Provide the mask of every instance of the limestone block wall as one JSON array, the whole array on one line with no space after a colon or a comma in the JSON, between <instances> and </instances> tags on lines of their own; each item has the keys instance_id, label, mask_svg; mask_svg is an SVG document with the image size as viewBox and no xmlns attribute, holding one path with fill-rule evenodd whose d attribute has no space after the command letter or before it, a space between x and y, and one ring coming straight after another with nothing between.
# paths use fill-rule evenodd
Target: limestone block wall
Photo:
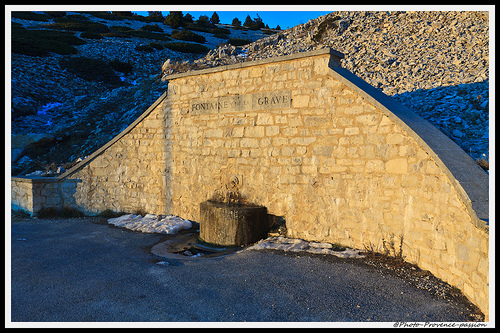
<instances>
[{"instance_id":1,"label":"limestone block wall","mask_svg":"<svg viewBox=\"0 0 500 333\"><path fill-rule=\"evenodd\" d=\"M238 177L240 194L250 202L267 207L268 213L285 217L289 236L317 242L335 242L358 248L369 247L382 250L384 242L394 241L397 251L400 245L405 260L416 264L460 289L486 313L488 308L488 233L483 221L479 220L462 185L440 158L416 132L424 120L414 121L412 129L400 119L414 117L409 110L400 118L382 103L351 82L349 76L336 66L333 55L327 53L245 67L238 67L212 72L208 70L170 77L168 96L172 121L170 142L171 156L170 212L196 221L199 216L199 203L210 198L221 183L233 177ZM479 175L483 188L485 178L487 194L487 175ZM469 165L473 173L483 172Z\"/></svg>"},{"instance_id":2,"label":"limestone block wall","mask_svg":"<svg viewBox=\"0 0 500 333\"><path fill-rule=\"evenodd\" d=\"M267 207L267 213L285 218L289 236L312 241L337 243L357 248L367 247L382 251L384 243L394 241L395 250L401 250L404 258L458 288L487 315L489 307L489 242L488 227L482 219L488 219L488 176L457 146L436 129L407 109L339 66L339 54L328 49L180 74L169 75L168 91L121 134L62 176L59 180L77 179L74 200L79 209L87 213L98 213L106 209L128 212L140 210L155 214L172 214L195 221L199 221L199 204L213 196L216 190L232 179L237 179L240 194L249 202Z\"/></svg>"},{"instance_id":3,"label":"limestone block wall","mask_svg":"<svg viewBox=\"0 0 500 333\"><path fill-rule=\"evenodd\" d=\"M23 178L17 177L13 177L11 180L11 203L13 208L17 210L23 210L32 213L33 211L33 186L32 182L25 181Z\"/></svg>"},{"instance_id":4,"label":"limestone block wall","mask_svg":"<svg viewBox=\"0 0 500 333\"><path fill-rule=\"evenodd\" d=\"M74 208L78 207L75 200L74 193L75 195L78 179L59 181L55 178L39 177L30 178L26 177L13 177L11 180L11 199L12 207L17 210L22 210L36 215L42 208L64 208L62 207Z\"/></svg>"}]
</instances>

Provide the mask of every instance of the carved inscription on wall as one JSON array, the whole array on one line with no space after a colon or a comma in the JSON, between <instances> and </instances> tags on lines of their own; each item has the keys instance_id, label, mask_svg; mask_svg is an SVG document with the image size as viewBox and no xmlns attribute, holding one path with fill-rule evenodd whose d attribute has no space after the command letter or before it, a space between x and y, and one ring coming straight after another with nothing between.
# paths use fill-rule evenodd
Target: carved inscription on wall
<instances>
[{"instance_id":1,"label":"carved inscription on wall","mask_svg":"<svg viewBox=\"0 0 500 333\"><path fill-rule=\"evenodd\" d=\"M228 96L223 96L218 98L198 99L190 101L189 109L189 113L193 115L223 113L273 109L287 108L291 108L291 94L290 90L283 90L285 91L271 92L266 92L251 94Z\"/></svg>"}]
</instances>

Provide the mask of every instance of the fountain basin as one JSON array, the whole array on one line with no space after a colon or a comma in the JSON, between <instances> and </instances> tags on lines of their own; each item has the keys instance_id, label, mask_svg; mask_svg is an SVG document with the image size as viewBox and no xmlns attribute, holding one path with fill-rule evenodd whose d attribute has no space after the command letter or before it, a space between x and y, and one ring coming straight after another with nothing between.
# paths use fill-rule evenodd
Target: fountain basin
<instances>
[{"instance_id":1,"label":"fountain basin","mask_svg":"<svg viewBox=\"0 0 500 333\"><path fill-rule=\"evenodd\" d=\"M200 239L208 243L227 246L239 246L254 243L261 239L266 238L268 226L267 208L258 205L240 204L229 204L211 201L200 202Z\"/></svg>"}]
</instances>

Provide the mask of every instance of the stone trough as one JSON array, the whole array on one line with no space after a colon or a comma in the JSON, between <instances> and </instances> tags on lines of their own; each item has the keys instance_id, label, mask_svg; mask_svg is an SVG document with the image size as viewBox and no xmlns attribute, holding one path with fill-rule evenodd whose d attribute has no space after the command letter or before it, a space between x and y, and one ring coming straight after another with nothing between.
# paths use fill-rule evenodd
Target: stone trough
<instances>
[{"instance_id":1,"label":"stone trough","mask_svg":"<svg viewBox=\"0 0 500 333\"><path fill-rule=\"evenodd\" d=\"M205 201L200 204L200 238L205 242L219 245L230 246L236 246L247 245L259 241L267 236L268 223L267 212L266 208L258 205L240 204L230 204L211 201Z\"/></svg>"}]
</instances>

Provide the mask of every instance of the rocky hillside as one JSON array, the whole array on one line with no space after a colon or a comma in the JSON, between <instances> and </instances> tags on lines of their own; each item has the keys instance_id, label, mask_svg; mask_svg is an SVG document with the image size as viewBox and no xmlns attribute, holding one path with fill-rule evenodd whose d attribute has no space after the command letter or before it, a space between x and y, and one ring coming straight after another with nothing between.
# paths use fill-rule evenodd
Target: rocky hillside
<instances>
[{"instance_id":1,"label":"rocky hillside","mask_svg":"<svg viewBox=\"0 0 500 333\"><path fill-rule=\"evenodd\" d=\"M451 138L475 159L488 157L489 101L489 26L488 13L480 12L335 12L284 31L273 32L257 30L238 30L228 26L219 25L223 30L207 32L191 31L205 40L194 39L160 22L144 22L129 18L109 19L84 13L66 13L70 18L103 25L110 28L109 32L100 34L103 38L93 38L81 31L70 32L84 42L73 46L77 53L39 56L12 53L12 121L13 175L30 173L37 169L45 169L53 162L55 167L77 160L93 152L125 128L151 104L166 88L166 77L171 73L259 59L329 47L344 53L343 66L422 116ZM114 80L92 80L68 66L68 58L74 63L82 57L118 64L129 63L132 67L131 72L119 67L113 69ZM54 24L65 20L38 12L45 21L21 18L11 18L16 28L54 30ZM180 38L182 43L205 46L186 53L187 48L174 49L172 43L179 45ZM28 133L43 133L45 138L26 147L30 140Z\"/></svg>"},{"instance_id":2,"label":"rocky hillside","mask_svg":"<svg viewBox=\"0 0 500 333\"><path fill-rule=\"evenodd\" d=\"M142 17L132 17L70 12L25 12L12 14L11 90L12 175L24 175L40 170L55 171L89 155L127 127L155 101L168 87L158 79L162 66L166 59L187 63L201 57L221 43L248 43L267 36L273 32L266 30L231 29L225 26L202 28L194 26L192 30L179 28L175 29L158 21L148 22ZM38 45L36 39L44 38L44 46L55 46L46 53L36 52ZM67 47L59 48L59 43L69 41L74 53L65 54ZM121 65L118 70L109 68L111 62ZM44 32L40 35L29 38L34 32ZM57 38L58 43L53 45L50 41ZM190 34L179 34L184 30Z\"/></svg>"}]
</instances>

